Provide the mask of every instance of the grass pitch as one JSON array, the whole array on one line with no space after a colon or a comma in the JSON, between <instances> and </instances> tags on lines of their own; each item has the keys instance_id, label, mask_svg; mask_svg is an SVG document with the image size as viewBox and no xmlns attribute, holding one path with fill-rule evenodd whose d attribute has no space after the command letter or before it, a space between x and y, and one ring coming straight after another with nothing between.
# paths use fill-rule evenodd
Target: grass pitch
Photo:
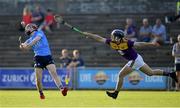
<instances>
[{"instance_id":1,"label":"grass pitch","mask_svg":"<svg viewBox=\"0 0 180 108\"><path fill-rule=\"evenodd\" d=\"M106 96L105 91L91 91L87 90L87 91L82 90L76 91L69 91L68 95L64 98L59 91L53 90L46 90L44 91L46 98L45 100L41 100L40 101L38 92L34 90L0 90L0 107L180 107L180 92L176 92L158 91L122 91L119 93L119 97L115 100Z\"/></svg>"}]
</instances>

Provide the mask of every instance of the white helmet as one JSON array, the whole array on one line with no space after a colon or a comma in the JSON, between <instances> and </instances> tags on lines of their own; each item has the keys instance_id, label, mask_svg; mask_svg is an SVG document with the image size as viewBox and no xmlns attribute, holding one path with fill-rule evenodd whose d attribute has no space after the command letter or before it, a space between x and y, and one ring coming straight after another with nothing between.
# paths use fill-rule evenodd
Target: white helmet
<instances>
[{"instance_id":1,"label":"white helmet","mask_svg":"<svg viewBox=\"0 0 180 108\"><path fill-rule=\"evenodd\" d=\"M25 28L25 34L30 35L32 32L37 30L38 28L36 24L35 24L29 23L31 24L27 24Z\"/></svg>"}]
</instances>

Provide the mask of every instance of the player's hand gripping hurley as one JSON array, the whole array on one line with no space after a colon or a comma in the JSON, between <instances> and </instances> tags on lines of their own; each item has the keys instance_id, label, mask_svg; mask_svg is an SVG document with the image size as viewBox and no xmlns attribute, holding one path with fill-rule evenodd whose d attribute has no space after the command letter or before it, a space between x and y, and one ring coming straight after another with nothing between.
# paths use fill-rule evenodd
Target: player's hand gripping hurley
<instances>
[{"instance_id":1,"label":"player's hand gripping hurley","mask_svg":"<svg viewBox=\"0 0 180 108\"><path fill-rule=\"evenodd\" d=\"M22 41L22 36L19 36L18 40L19 42L19 46L21 50L23 48Z\"/></svg>"},{"instance_id":2,"label":"player's hand gripping hurley","mask_svg":"<svg viewBox=\"0 0 180 108\"><path fill-rule=\"evenodd\" d=\"M55 21L68 27L77 32L81 34L85 34L83 32L75 27L74 27L66 22L67 21L64 21L62 17L58 15L55 15L54 17Z\"/></svg>"}]
</instances>

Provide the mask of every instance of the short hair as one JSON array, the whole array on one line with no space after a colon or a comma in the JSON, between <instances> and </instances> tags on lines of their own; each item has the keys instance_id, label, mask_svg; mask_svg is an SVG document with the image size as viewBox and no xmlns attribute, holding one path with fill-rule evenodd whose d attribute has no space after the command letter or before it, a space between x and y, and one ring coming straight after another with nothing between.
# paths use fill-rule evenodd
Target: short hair
<instances>
[{"instance_id":1,"label":"short hair","mask_svg":"<svg viewBox=\"0 0 180 108\"><path fill-rule=\"evenodd\" d=\"M73 54L78 53L80 54L79 50L75 49L74 51L73 49Z\"/></svg>"},{"instance_id":2,"label":"short hair","mask_svg":"<svg viewBox=\"0 0 180 108\"><path fill-rule=\"evenodd\" d=\"M62 51L62 53L67 52L69 51L66 49L62 49L61 53Z\"/></svg>"},{"instance_id":3,"label":"short hair","mask_svg":"<svg viewBox=\"0 0 180 108\"><path fill-rule=\"evenodd\" d=\"M143 22L147 22L146 21L148 22L148 19L146 17L145 19L144 17Z\"/></svg>"}]
</instances>

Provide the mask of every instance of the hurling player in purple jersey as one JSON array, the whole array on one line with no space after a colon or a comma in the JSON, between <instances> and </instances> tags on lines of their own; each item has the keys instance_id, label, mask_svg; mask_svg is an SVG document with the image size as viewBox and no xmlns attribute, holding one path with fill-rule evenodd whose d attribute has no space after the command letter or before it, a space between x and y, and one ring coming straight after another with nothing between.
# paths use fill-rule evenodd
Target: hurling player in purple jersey
<instances>
[{"instance_id":1,"label":"hurling player in purple jersey","mask_svg":"<svg viewBox=\"0 0 180 108\"><path fill-rule=\"evenodd\" d=\"M112 92L106 91L108 92L106 92L108 96L114 98L112 99L116 99L120 90L122 86L124 77L130 73L134 70L139 70L144 73L150 76L154 75L167 76L171 77L173 79L177 82L177 80L175 72L169 73L171 72L165 72L164 70L156 69L154 70L149 67L143 60L143 59L140 54L139 54L132 48L134 47L149 46L156 45L156 43L138 42L134 42L125 38L124 39L124 34L123 30L119 29L114 29L111 34L111 38L109 39L104 38L96 34L89 33L87 32L83 32L83 34L90 38L94 39L100 42L107 44L113 49L118 51L124 58L128 60L128 63L121 69L119 73L117 82L115 90Z\"/></svg>"}]
</instances>

